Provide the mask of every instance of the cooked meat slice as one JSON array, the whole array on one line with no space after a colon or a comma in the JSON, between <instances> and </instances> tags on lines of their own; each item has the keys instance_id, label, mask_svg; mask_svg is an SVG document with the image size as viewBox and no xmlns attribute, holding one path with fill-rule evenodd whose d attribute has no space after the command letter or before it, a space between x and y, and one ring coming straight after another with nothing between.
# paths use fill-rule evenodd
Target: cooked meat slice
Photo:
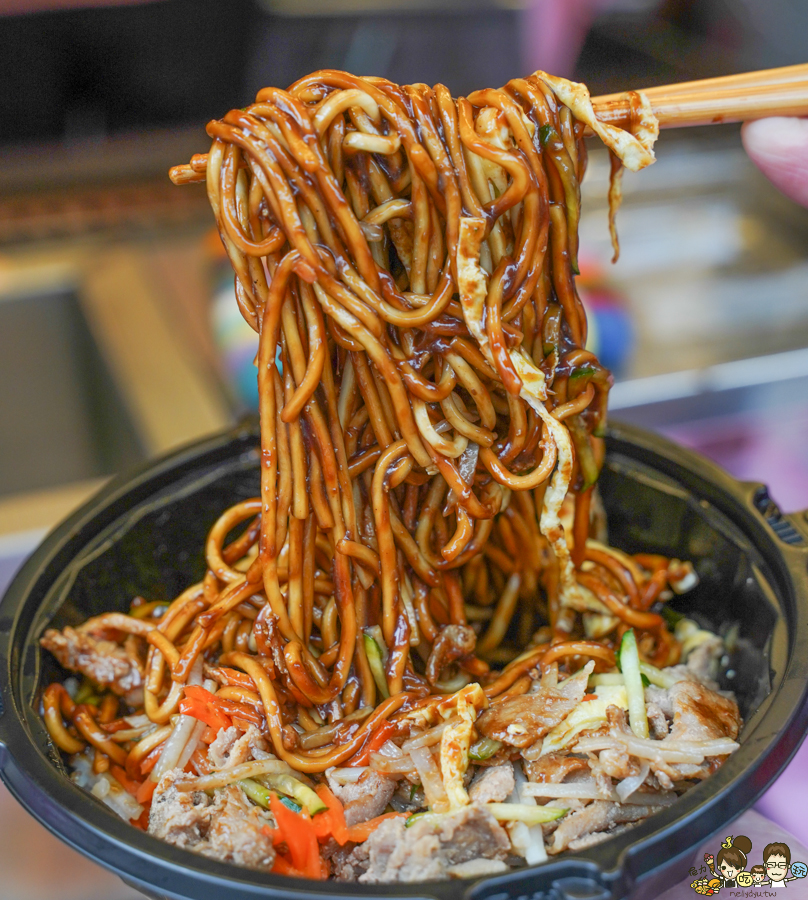
<instances>
[{"instance_id":1,"label":"cooked meat slice","mask_svg":"<svg viewBox=\"0 0 808 900\"><path fill-rule=\"evenodd\" d=\"M143 672L139 660L114 641L96 639L90 635L67 626L60 632L54 629L47 629L40 640L41 645L52 654L64 668L83 674L102 687L108 687L115 693L122 696L143 687Z\"/></svg>"},{"instance_id":2,"label":"cooked meat slice","mask_svg":"<svg viewBox=\"0 0 808 900\"><path fill-rule=\"evenodd\" d=\"M175 786L175 782L183 773L176 769L166 773L158 784L153 797L149 816L148 833L171 844L187 849L195 849L207 832L211 818L211 800L205 792L179 792Z\"/></svg>"},{"instance_id":3,"label":"cooked meat slice","mask_svg":"<svg viewBox=\"0 0 808 900\"><path fill-rule=\"evenodd\" d=\"M734 700L713 691L698 682L683 681L675 684L669 689L673 710L673 726L667 740L701 741L724 738L736 739L740 730L741 720L737 705Z\"/></svg>"},{"instance_id":4,"label":"cooked meat slice","mask_svg":"<svg viewBox=\"0 0 808 900\"><path fill-rule=\"evenodd\" d=\"M646 702L646 710L652 736L656 739L662 739L668 735L669 731L669 727L668 720L663 710L655 702Z\"/></svg>"},{"instance_id":5,"label":"cooked meat slice","mask_svg":"<svg viewBox=\"0 0 808 900\"><path fill-rule=\"evenodd\" d=\"M484 803L489 802L502 802L514 791L515 783L513 765L509 762L501 765L479 768L469 788L469 797L472 802Z\"/></svg>"},{"instance_id":6,"label":"cooked meat slice","mask_svg":"<svg viewBox=\"0 0 808 900\"><path fill-rule=\"evenodd\" d=\"M330 857L332 875L337 881L348 882L356 882L367 871L369 864L369 852L366 843L356 845L349 844L344 847L337 847Z\"/></svg>"},{"instance_id":7,"label":"cooked meat slice","mask_svg":"<svg viewBox=\"0 0 808 900\"><path fill-rule=\"evenodd\" d=\"M480 734L521 749L530 746L543 737L572 711L580 701L566 697L556 689L541 688L534 693L519 695L493 705L479 716L475 725Z\"/></svg>"},{"instance_id":8,"label":"cooked meat slice","mask_svg":"<svg viewBox=\"0 0 808 900\"><path fill-rule=\"evenodd\" d=\"M592 833L581 838L569 842L567 850L582 850L596 845L611 837L615 836L631 829L635 823L629 823L620 825L607 832L600 832Z\"/></svg>"},{"instance_id":9,"label":"cooked meat slice","mask_svg":"<svg viewBox=\"0 0 808 900\"><path fill-rule=\"evenodd\" d=\"M422 787L404 779L397 783L395 791L389 801L394 810L398 812L415 812L419 810L423 810L427 805L425 793Z\"/></svg>"},{"instance_id":10,"label":"cooked meat slice","mask_svg":"<svg viewBox=\"0 0 808 900\"><path fill-rule=\"evenodd\" d=\"M741 722L737 705L733 699L711 689L700 681L688 679L677 682L669 690L649 685L645 690L646 708L656 738L696 741L728 737L733 739L737 737ZM668 720L673 720L673 727L668 731Z\"/></svg>"},{"instance_id":11,"label":"cooked meat slice","mask_svg":"<svg viewBox=\"0 0 808 900\"><path fill-rule=\"evenodd\" d=\"M523 763L528 780L539 783L561 783L573 772L589 770L589 761L584 758L572 756L566 756L559 754L548 754L535 760L525 760Z\"/></svg>"},{"instance_id":12,"label":"cooked meat slice","mask_svg":"<svg viewBox=\"0 0 808 900\"><path fill-rule=\"evenodd\" d=\"M645 689L644 693L647 710L650 705L659 710L668 719L672 720L673 716L673 709L672 698L669 690L653 685L648 685Z\"/></svg>"},{"instance_id":13,"label":"cooked meat slice","mask_svg":"<svg viewBox=\"0 0 808 900\"><path fill-rule=\"evenodd\" d=\"M511 869L504 861L492 859L478 858L451 866L447 870L448 874L453 878L479 878L485 876L502 873Z\"/></svg>"},{"instance_id":14,"label":"cooked meat slice","mask_svg":"<svg viewBox=\"0 0 808 900\"><path fill-rule=\"evenodd\" d=\"M219 730L215 739L208 747L208 759L212 768L217 769L225 768L227 764L227 758L230 751L242 733L234 726L227 728L223 728Z\"/></svg>"},{"instance_id":15,"label":"cooked meat slice","mask_svg":"<svg viewBox=\"0 0 808 900\"><path fill-rule=\"evenodd\" d=\"M332 780L328 783L344 807L346 823L350 826L366 821L382 814L390 801L396 787L396 781L368 768L357 782L343 785L338 784Z\"/></svg>"},{"instance_id":16,"label":"cooked meat slice","mask_svg":"<svg viewBox=\"0 0 808 900\"><path fill-rule=\"evenodd\" d=\"M716 680L719 670L720 660L725 651L724 644L720 637L713 635L691 650L686 659L686 667L701 683L712 689L718 688Z\"/></svg>"},{"instance_id":17,"label":"cooked meat slice","mask_svg":"<svg viewBox=\"0 0 808 900\"><path fill-rule=\"evenodd\" d=\"M574 676L555 688L540 683L536 690L492 705L477 718L475 726L482 735L522 749L536 743L569 714L583 699L589 675L595 666L590 662Z\"/></svg>"},{"instance_id":18,"label":"cooked meat slice","mask_svg":"<svg viewBox=\"0 0 808 900\"><path fill-rule=\"evenodd\" d=\"M230 785L217 792L215 803L211 810L211 817L206 839L194 848L200 854L223 861L254 869L268 870L274 865L275 855L272 839L263 833L262 829L269 821L260 814L258 809L247 801L240 788L235 785Z\"/></svg>"},{"instance_id":19,"label":"cooked meat slice","mask_svg":"<svg viewBox=\"0 0 808 900\"><path fill-rule=\"evenodd\" d=\"M472 628L462 625L451 624L442 627L438 636L434 642L426 666L425 675L430 684L434 685L438 682L442 670L448 665L473 653L475 648L477 637Z\"/></svg>"},{"instance_id":20,"label":"cooked meat slice","mask_svg":"<svg viewBox=\"0 0 808 900\"><path fill-rule=\"evenodd\" d=\"M552 844L547 848L549 854L557 854L567 849L571 842L595 833L606 831L620 824L640 821L662 807L622 804L598 800L591 803L582 809L565 817L554 832Z\"/></svg>"},{"instance_id":21,"label":"cooked meat slice","mask_svg":"<svg viewBox=\"0 0 808 900\"><path fill-rule=\"evenodd\" d=\"M606 749L600 752L598 767L602 773L618 781L639 773L639 765L626 751L618 747Z\"/></svg>"},{"instance_id":22,"label":"cooked meat slice","mask_svg":"<svg viewBox=\"0 0 808 900\"><path fill-rule=\"evenodd\" d=\"M445 880L450 877L449 868L478 858L502 860L509 852L510 842L506 832L483 805L470 805L455 812L443 815L436 819L427 818L406 828L399 818L383 821L363 846L369 860L367 871L358 880L368 883L389 882L409 882L431 880Z\"/></svg>"},{"instance_id":23,"label":"cooked meat slice","mask_svg":"<svg viewBox=\"0 0 808 900\"><path fill-rule=\"evenodd\" d=\"M216 738L210 745L208 749L208 757L211 767L215 770L227 768L246 762L252 755L254 742L261 737L256 727L251 725L247 732L243 733L234 726L219 731Z\"/></svg>"}]
</instances>

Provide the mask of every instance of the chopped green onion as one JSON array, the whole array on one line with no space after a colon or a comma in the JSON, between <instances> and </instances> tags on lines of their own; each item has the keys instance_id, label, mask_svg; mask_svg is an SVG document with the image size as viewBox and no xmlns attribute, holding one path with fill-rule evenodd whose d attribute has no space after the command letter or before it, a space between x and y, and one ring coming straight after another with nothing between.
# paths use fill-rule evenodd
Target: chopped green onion
<instances>
[{"instance_id":1,"label":"chopped green onion","mask_svg":"<svg viewBox=\"0 0 808 900\"><path fill-rule=\"evenodd\" d=\"M382 651L377 641L370 634L364 633L364 647L374 680L381 696L386 700L390 696L383 665Z\"/></svg>"},{"instance_id":2,"label":"chopped green onion","mask_svg":"<svg viewBox=\"0 0 808 900\"><path fill-rule=\"evenodd\" d=\"M411 788L409 797L410 801L413 801L416 795L418 790L422 787L420 784L414 784Z\"/></svg>"},{"instance_id":3,"label":"chopped green onion","mask_svg":"<svg viewBox=\"0 0 808 900\"><path fill-rule=\"evenodd\" d=\"M542 147L546 146L549 141L556 134L554 129L551 124L547 124L540 126L539 131L540 142Z\"/></svg>"},{"instance_id":4,"label":"chopped green onion","mask_svg":"<svg viewBox=\"0 0 808 900\"><path fill-rule=\"evenodd\" d=\"M624 677L628 701L629 723L632 730L637 737L647 739L649 734L644 692L640 667L640 661L635 634L631 629L624 634L619 650L618 661Z\"/></svg>"},{"instance_id":5,"label":"chopped green onion","mask_svg":"<svg viewBox=\"0 0 808 900\"><path fill-rule=\"evenodd\" d=\"M469 758L475 760L484 760L488 759L496 753L502 746L502 742L489 738L482 738L473 744L469 751Z\"/></svg>"},{"instance_id":6,"label":"chopped green onion","mask_svg":"<svg viewBox=\"0 0 808 900\"><path fill-rule=\"evenodd\" d=\"M297 779L287 774L264 775L262 781L270 788L295 800L300 806L305 808L312 816L327 809L327 806L312 789Z\"/></svg>"},{"instance_id":7,"label":"chopped green onion","mask_svg":"<svg viewBox=\"0 0 808 900\"><path fill-rule=\"evenodd\" d=\"M485 808L489 810L498 821L520 821L530 826L552 821L564 816L569 810L565 808L515 803L486 803Z\"/></svg>"}]
</instances>

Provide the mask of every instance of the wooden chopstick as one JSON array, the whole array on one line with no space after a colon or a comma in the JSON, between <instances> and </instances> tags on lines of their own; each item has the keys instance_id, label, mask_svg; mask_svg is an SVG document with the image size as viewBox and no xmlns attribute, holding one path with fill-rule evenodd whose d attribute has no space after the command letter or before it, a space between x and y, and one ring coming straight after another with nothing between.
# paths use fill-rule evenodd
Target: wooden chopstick
<instances>
[{"instance_id":1,"label":"wooden chopstick","mask_svg":"<svg viewBox=\"0 0 808 900\"><path fill-rule=\"evenodd\" d=\"M737 88L748 88L759 85L784 84L808 80L808 62L790 66L735 74L731 75L685 82L675 84L643 88L642 92L650 98L654 96L696 93L703 91L720 91ZM599 96L596 102L606 102L625 97L622 92Z\"/></svg>"},{"instance_id":2,"label":"wooden chopstick","mask_svg":"<svg viewBox=\"0 0 808 900\"><path fill-rule=\"evenodd\" d=\"M684 127L709 124L745 121L772 116L808 116L808 64L799 65L651 88L644 91L659 122L660 128ZM592 98L595 112L602 121L627 127L631 124L630 96L628 92Z\"/></svg>"}]
</instances>

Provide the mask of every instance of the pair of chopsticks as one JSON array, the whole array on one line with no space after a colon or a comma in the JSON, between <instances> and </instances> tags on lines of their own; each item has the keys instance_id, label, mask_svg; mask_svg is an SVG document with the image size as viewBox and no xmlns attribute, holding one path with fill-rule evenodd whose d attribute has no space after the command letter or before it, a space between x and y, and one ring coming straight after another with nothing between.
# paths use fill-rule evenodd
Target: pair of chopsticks
<instances>
[{"instance_id":1,"label":"pair of chopsticks","mask_svg":"<svg viewBox=\"0 0 808 900\"><path fill-rule=\"evenodd\" d=\"M649 88L642 91L648 98L661 128L669 128L746 121L773 116L808 116L808 63L785 67ZM598 118L605 122L626 127L631 122L630 92L593 97L593 105Z\"/></svg>"}]
</instances>

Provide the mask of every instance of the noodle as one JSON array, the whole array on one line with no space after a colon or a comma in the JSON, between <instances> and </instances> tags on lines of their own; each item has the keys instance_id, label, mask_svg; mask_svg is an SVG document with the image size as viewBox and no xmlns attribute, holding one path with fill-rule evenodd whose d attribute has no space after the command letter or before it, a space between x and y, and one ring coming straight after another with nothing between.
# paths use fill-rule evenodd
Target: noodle
<instances>
[{"instance_id":1,"label":"noodle","mask_svg":"<svg viewBox=\"0 0 808 900\"><path fill-rule=\"evenodd\" d=\"M142 674L142 705L117 680L92 671L98 688L125 696L155 726L132 741L114 742L115 721L104 724L95 705L74 703L58 684L44 692L45 722L58 748L75 755L87 744L135 780L152 770L156 781L179 758L196 768L177 782L179 791L224 788L241 779L251 799L263 796L256 777L317 776L335 767L380 765L395 773L416 773L439 810L469 804L464 778L481 716L534 697L533 677L552 690L558 667L586 672L568 681L583 695L589 671L613 669L623 634L636 631L642 660L663 667L678 661L680 646L653 605L683 564L660 559L653 568L590 542L594 485L605 453L602 439L610 375L586 349L587 320L575 286L581 181L587 164L583 130L589 125L629 169L652 163L656 127L644 97L638 97L635 134L597 122L585 88L541 73L454 101L445 87L403 86L326 69L301 79L287 90L264 89L254 104L209 123L210 152L170 171L175 184L204 181L221 238L233 267L238 308L259 337L260 497L240 502L219 516L205 543L206 576L167 606L137 618L113 612L91 620L73 634L48 632L42 642L59 656L59 640L108 641ZM232 724L261 742L229 775L207 774L188 716L207 723L210 741ZM202 662L207 682L188 677ZM412 736L400 749L390 739Z\"/></svg>"}]
</instances>

